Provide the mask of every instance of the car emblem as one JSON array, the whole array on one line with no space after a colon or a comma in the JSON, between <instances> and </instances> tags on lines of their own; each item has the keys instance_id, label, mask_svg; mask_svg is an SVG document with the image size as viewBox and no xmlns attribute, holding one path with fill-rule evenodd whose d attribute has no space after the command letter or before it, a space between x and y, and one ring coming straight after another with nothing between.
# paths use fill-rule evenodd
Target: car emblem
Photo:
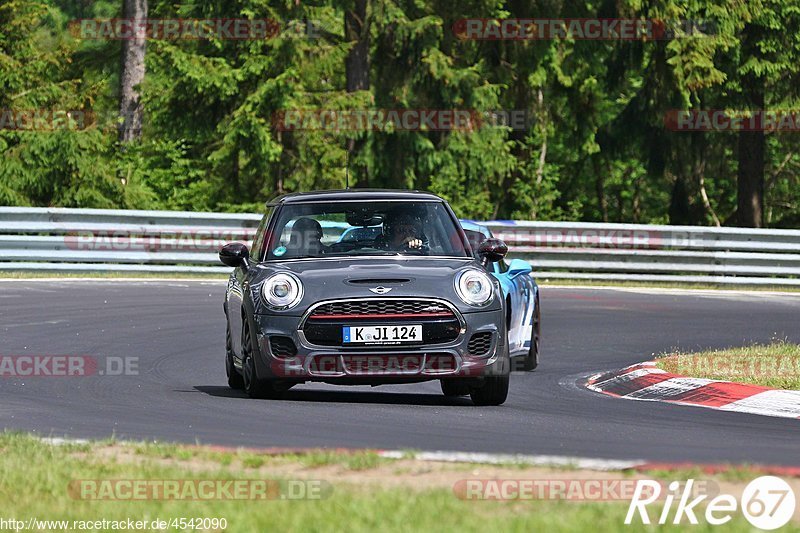
<instances>
[{"instance_id":1,"label":"car emblem","mask_svg":"<svg viewBox=\"0 0 800 533\"><path fill-rule=\"evenodd\" d=\"M377 287L368 289L374 293L380 295L386 294L392 290L392 288L388 288L381 286Z\"/></svg>"},{"instance_id":2,"label":"car emblem","mask_svg":"<svg viewBox=\"0 0 800 533\"><path fill-rule=\"evenodd\" d=\"M435 305L434 306L430 306L423 309L421 310L424 312L440 312L447 311L447 309L443 307Z\"/></svg>"}]
</instances>

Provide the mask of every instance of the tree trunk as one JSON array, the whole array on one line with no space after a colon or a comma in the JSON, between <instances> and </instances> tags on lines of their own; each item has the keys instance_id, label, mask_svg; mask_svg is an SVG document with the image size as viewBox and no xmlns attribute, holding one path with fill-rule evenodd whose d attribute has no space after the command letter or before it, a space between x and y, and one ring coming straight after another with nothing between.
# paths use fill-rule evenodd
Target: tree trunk
<instances>
[{"instance_id":1,"label":"tree trunk","mask_svg":"<svg viewBox=\"0 0 800 533\"><path fill-rule=\"evenodd\" d=\"M124 144L141 138L142 126L142 109L139 92L137 87L143 82L145 73L145 53L146 35L136 35L131 39L122 40L122 53L120 87L120 108L121 122L119 126L119 140ZM123 18L128 19L138 20L147 18L147 0L123 0Z\"/></svg>"},{"instance_id":2,"label":"tree trunk","mask_svg":"<svg viewBox=\"0 0 800 533\"><path fill-rule=\"evenodd\" d=\"M707 164L706 155L707 151L706 132L694 132L690 139L692 150L692 170L693 176L697 184L703 207L705 211L712 219L715 226L720 227L721 223L710 201L705 185L705 175Z\"/></svg>"},{"instance_id":3,"label":"tree trunk","mask_svg":"<svg viewBox=\"0 0 800 533\"><path fill-rule=\"evenodd\" d=\"M598 206L602 221L606 223L609 221L607 197L605 191L605 176L600 167L597 157L593 157L593 167L595 174L595 190Z\"/></svg>"},{"instance_id":4,"label":"tree trunk","mask_svg":"<svg viewBox=\"0 0 800 533\"><path fill-rule=\"evenodd\" d=\"M641 190L642 178L638 176L634 181L634 189L632 203L632 219L633 223L640 223L641 217Z\"/></svg>"},{"instance_id":5,"label":"tree trunk","mask_svg":"<svg viewBox=\"0 0 800 533\"><path fill-rule=\"evenodd\" d=\"M671 201L669 209L669 225L691 225L692 221L689 194L684 178L681 176L676 176L671 195Z\"/></svg>"},{"instance_id":6,"label":"tree trunk","mask_svg":"<svg viewBox=\"0 0 800 533\"><path fill-rule=\"evenodd\" d=\"M280 153L276 171L275 186L275 192L278 194L284 194L284 168L288 167L289 161L288 153L289 142L284 142L283 132L279 130L277 133L277 141L282 147L281 153ZM287 137L291 137L290 133L287 132Z\"/></svg>"},{"instance_id":7,"label":"tree trunk","mask_svg":"<svg viewBox=\"0 0 800 533\"><path fill-rule=\"evenodd\" d=\"M743 131L738 133L738 146L739 154L737 210L739 226L758 228L763 226L764 184L765 138L763 131Z\"/></svg>"},{"instance_id":8,"label":"tree trunk","mask_svg":"<svg viewBox=\"0 0 800 533\"><path fill-rule=\"evenodd\" d=\"M710 202L705 185L705 180L704 175L701 170L701 172L698 176L698 183L702 201L704 207L706 211L711 217L713 222L716 227L720 227L721 225L720 221L714 209Z\"/></svg>"},{"instance_id":9,"label":"tree trunk","mask_svg":"<svg viewBox=\"0 0 800 533\"><path fill-rule=\"evenodd\" d=\"M346 92L352 92L369 89L369 35L366 21L368 0L354 0L353 9L345 10L345 40L349 42L355 42L346 59Z\"/></svg>"},{"instance_id":10,"label":"tree trunk","mask_svg":"<svg viewBox=\"0 0 800 533\"><path fill-rule=\"evenodd\" d=\"M738 225L744 227L752 227L757 228L763 226L764 186L765 162L765 135L763 130L757 131L739 131L738 136L737 208ZM742 90L746 105L754 112L764 110L764 99L765 83L763 78L751 72L742 75ZM744 30L743 49L751 52L743 57L756 56L760 54L758 46L760 30L757 26L747 25Z\"/></svg>"},{"instance_id":11,"label":"tree trunk","mask_svg":"<svg viewBox=\"0 0 800 533\"><path fill-rule=\"evenodd\" d=\"M232 157L231 179L234 198L241 198L240 165L240 151L238 146L238 142L235 142Z\"/></svg>"},{"instance_id":12,"label":"tree trunk","mask_svg":"<svg viewBox=\"0 0 800 533\"><path fill-rule=\"evenodd\" d=\"M370 89L369 76L369 31L367 23L367 12L368 0L355 0L351 9L346 9L344 14L345 32L345 41L354 43L345 60L346 80L346 92L366 91ZM347 149L350 153L348 157L348 166L361 151L365 143L364 136L357 139L349 139ZM365 166L355 173L355 187L369 187L369 180ZM352 170L352 166L348 171Z\"/></svg>"}]
</instances>

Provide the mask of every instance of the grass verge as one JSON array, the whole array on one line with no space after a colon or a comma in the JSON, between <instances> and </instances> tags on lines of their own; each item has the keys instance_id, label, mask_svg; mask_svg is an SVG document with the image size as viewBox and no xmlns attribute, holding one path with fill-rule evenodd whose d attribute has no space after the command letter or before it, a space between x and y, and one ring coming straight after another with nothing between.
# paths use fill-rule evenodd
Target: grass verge
<instances>
[{"instance_id":1,"label":"grass verge","mask_svg":"<svg viewBox=\"0 0 800 533\"><path fill-rule=\"evenodd\" d=\"M474 501L457 498L452 488L455 480L470 479L572 479L581 474L585 479L624 478L630 474L539 470L522 471L488 466L443 465L402 460L388 461L363 453L320 452L304 458L300 455L275 456L249 451L227 451L160 444L121 445L110 441L86 444L53 446L23 433L0 433L0 493L4 518L77 521L96 520L145 520L181 518L225 518L228 531L486 531L585 531L652 530L642 525L623 526L629 502L582 502L554 500ZM217 500L200 501L149 499L118 501L76 498L69 488L75 480L231 480L272 480L284 483L300 480L323 480L329 488L321 499ZM729 531L750 531L747 523L738 513L725 529ZM657 527L665 531L682 531L685 525ZM702 523L692 531L710 531L714 528ZM651 516L657 520L661 507L652 508Z\"/></svg>"},{"instance_id":2,"label":"grass verge","mask_svg":"<svg viewBox=\"0 0 800 533\"><path fill-rule=\"evenodd\" d=\"M722 380L752 384L781 389L800 389L800 345L784 342L775 342L767 345L758 344L747 346L689 354L668 354L657 359L657 367L671 373L693 377Z\"/></svg>"}]
</instances>

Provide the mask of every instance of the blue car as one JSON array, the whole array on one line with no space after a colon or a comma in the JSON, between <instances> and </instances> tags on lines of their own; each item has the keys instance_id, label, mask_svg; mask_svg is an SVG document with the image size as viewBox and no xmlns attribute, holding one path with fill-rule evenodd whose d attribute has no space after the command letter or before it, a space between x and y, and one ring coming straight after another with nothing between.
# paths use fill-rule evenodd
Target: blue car
<instances>
[{"instance_id":1,"label":"blue car","mask_svg":"<svg viewBox=\"0 0 800 533\"><path fill-rule=\"evenodd\" d=\"M488 265L491 274L499 280L506 302L508 335L510 354L514 361L522 361L522 370L532 370L537 367L540 345L541 317L539 301L539 288L532 274L532 268L530 264L520 259L514 259L507 263L505 259ZM473 251L477 250L480 243L494 237L488 227L470 221L461 220L461 224L470 242Z\"/></svg>"}]
</instances>

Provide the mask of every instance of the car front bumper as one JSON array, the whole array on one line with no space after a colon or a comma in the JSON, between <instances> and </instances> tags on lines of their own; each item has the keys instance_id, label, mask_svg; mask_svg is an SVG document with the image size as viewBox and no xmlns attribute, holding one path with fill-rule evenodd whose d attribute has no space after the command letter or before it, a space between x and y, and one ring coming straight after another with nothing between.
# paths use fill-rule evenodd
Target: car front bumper
<instances>
[{"instance_id":1,"label":"car front bumper","mask_svg":"<svg viewBox=\"0 0 800 533\"><path fill-rule=\"evenodd\" d=\"M259 353L256 358L256 370L259 379L272 379L298 382L307 381L319 381L346 384L375 384L413 382L447 378L480 378L508 373L508 353L501 310L460 314L461 329L456 339L449 342L424 344L355 346L325 346L310 343L301 329L302 321L300 317L261 314L254 316ZM470 341L475 333L492 333L489 349L479 355L470 353ZM272 337L290 337L296 349L296 354L290 356L273 353Z\"/></svg>"}]
</instances>

